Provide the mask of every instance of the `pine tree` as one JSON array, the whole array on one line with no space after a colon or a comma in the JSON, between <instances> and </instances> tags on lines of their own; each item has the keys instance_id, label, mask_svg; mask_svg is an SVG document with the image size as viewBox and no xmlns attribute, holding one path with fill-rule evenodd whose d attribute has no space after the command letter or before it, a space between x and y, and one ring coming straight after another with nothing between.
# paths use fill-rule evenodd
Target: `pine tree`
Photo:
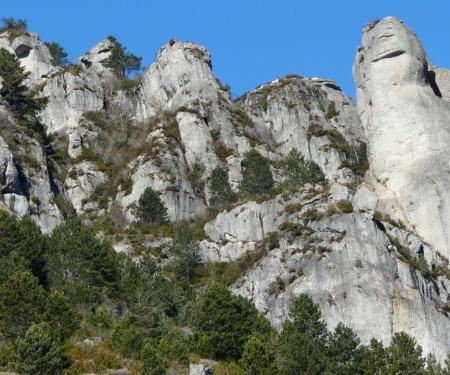
<instances>
[{"instance_id":1,"label":"pine tree","mask_svg":"<svg viewBox=\"0 0 450 375\"><path fill-rule=\"evenodd\" d=\"M47 98L36 98L32 92L31 93L24 84L24 80L30 75L30 72L26 72L24 67L20 63L17 57L2 47L0 50L0 76L3 80L0 92L1 97L6 101L13 113L20 117L24 117L28 116L35 117L37 113L44 109L47 103Z\"/></svg>"},{"instance_id":2,"label":"pine tree","mask_svg":"<svg viewBox=\"0 0 450 375\"><path fill-rule=\"evenodd\" d=\"M113 47L110 56L106 59L101 62L106 67L112 69L119 79L126 79L128 75L133 72L141 70L141 64L142 58L135 55L127 52L125 47L120 44L114 36L108 36L108 39L113 43Z\"/></svg>"},{"instance_id":3,"label":"pine tree","mask_svg":"<svg viewBox=\"0 0 450 375\"><path fill-rule=\"evenodd\" d=\"M192 315L192 321L194 334L197 339L200 354L217 359L239 359L242 353L245 343L250 335L260 330L259 324L260 318L254 306L248 301L242 297L233 295L224 285L217 283L213 283L197 302Z\"/></svg>"},{"instance_id":4,"label":"pine tree","mask_svg":"<svg viewBox=\"0 0 450 375\"><path fill-rule=\"evenodd\" d=\"M416 340L404 332L399 332L394 335L390 345L387 349L387 366L384 374L388 375L407 374L423 374L425 362L424 358L422 356L422 349L416 342Z\"/></svg>"},{"instance_id":5,"label":"pine tree","mask_svg":"<svg viewBox=\"0 0 450 375\"><path fill-rule=\"evenodd\" d=\"M161 199L159 193L158 193L148 186L144 191L139 200L138 205L138 215L141 221L144 225L153 226L164 224L168 223L167 209L165 205Z\"/></svg>"},{"instance_id":6,"label":"pine tree","mask_svg":"<svg viewBox=\"0 0 450 375\"><path fill-rule=\"evenodd\" d=\"M37 323L41 321L45 296L44 290L39 284L37 279L29 271L17 271L10 276L0 287L0 334L5 338L15 338L23 334L33 323Z\"/></svg>"},{"instance_id":7,"label":"pine tree","mask_svg":"<svg viewBox=\"0 0 450 375\"><path fill-rule=\"evenodd\" d=\"M278 163L284 178L284 184L291 187L301 186L307 183L315 184L324 181L325 179L324 175L319 166L313 161L309 160L305 160L304 156L295 148L290 150L290 151L286 157Z\"/></svg>"},{"instance_id":8,"label":"pine tree","mask_svg":"<svg viewBox=\"0 0 450 375\"><path fill-rule=\"evenodd\" d=\"M210 193L209 206L214 209L219 209L227 206L232 203L236 200L236 194L232 190L228 180L228 171L218 165L212 172L210 178Z\"/></svg>"},{"instance_id":9,"label":"pine tree","mask_svg":"<svg viewBox=\"0 0 450 375\"><path fill-rule=\"evenodd\" d=\"M284 375L299 375L303 374L314 375L324 374L329 366L329 362L326 352L327 331L326 326L322 318L320 309L318 305L313 303L312 299L307 294L300 294L291 304L288 315L289 319L285 323L279 339L279 344L278 353L280 365L280 373Z\"/></svg>"},{"instance_id":10,"label":"pine tree","mask_svg":"<svg viewBox=\"0 0 450 375\"><path fill-rule=\"evenodd\" d=\"M63 354L62 347L52 334L50 326L46 323L40 323L32 326L28 329L23 338L18 339L17 344L17 358L14 367L21 375L62 375L64 371L69 365L67 358Z\"/></svg>"},{"instance_id":11,"label":"pine tree","mask_svg":"<svg viewBox=\"0 0 450 375\"><path fill-rule=\"evenodd\" d=\"M66 67L67 67L69 63L67 59L68 55L68 54L60 44L56 42L46 42L45 44L49 50L50 53L52 57L52 61L55 66Z\"/></svg>"},{"instance_id":12,"label":"pine tree","mask_svg":"<svg viewBox=\"0 0 450 375\"><path fill-rule=\"evenodd\" d=\"M66 297L59 291L53 291L48 298L45 304L44 320L48 323L55 335L62 341L70 337L75 331L78 328L81 321L81 317L75 311Z\"/></svg>"},{"instance_id":13,"label":"pine tree","mask_svg":"<svg viewBox=\"0 0 450 375\"><path fill-rule=\"evenodd\" d=\"M331 361L331 365L330 372L336 375L362 374L362 362L364 353L363 349L360 345L360 341L356 334L353 330L341 323L339 323L332 334L330 334L328 344L328 355Z\"/></svg>"},{"instance_id":14,"label":"pine tree","mask_svg":"<svg viewBox=\"0 0 450 375\"><path fill-rule=\"evenodd\" d=\"M247 153L241 164L242 172L242 176L241 189L248 194L255 194L259 195L271 193L274 183L274 182L270 166L268 160L262 156L259 152L253 149Z\"/></svg>"},{"instance_id":15,"label":"pine tree","mask_svg":"<svg viewBox=\"0 0 450 375\"><path fill-rule=\"evenodd\" d=\"M275 359L275 352L267 338L259 334L253 334L245 344L241 360L240 361L241 366L244 370L244 375L270 375L278 373L277 366Z\"/></svg>"}]
</instances>

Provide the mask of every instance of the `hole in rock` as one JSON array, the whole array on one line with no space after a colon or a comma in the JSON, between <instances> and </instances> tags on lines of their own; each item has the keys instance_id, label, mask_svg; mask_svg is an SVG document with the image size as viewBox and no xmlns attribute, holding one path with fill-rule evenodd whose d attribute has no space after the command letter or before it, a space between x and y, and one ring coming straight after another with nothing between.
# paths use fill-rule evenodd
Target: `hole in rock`
<instances>
[{"instance_id":1,"label":"hole in rock","mask_svg":"<svg viewBox=\"0 0 450 375\"><path fill-rule=\"evenodd\" d=\"M29 56L30 52L32 49L33 48L24 44L20 44L15 50L15 52L18 58L20 59L25 58L28 56Z\"/></svg>"}]
</instances>

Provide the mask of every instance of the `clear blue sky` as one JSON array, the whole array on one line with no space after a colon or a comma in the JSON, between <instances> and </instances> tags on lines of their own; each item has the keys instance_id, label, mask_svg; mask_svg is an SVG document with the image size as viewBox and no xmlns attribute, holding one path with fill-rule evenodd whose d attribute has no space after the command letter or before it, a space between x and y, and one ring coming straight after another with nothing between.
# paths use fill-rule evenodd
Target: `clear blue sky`
<instances>
[{"instance_id":1,"label":"clear blue sky","mask_svg":"<svg viewBox=\"0 0 450 375\"><path fill-rule=\"evenodd\" d=\"M429 56L435 65L450 67L450 0L294 0L168 0L164 1L146 0L18 0L14 1L1 1L0 16L27 19L30 30L38 32L44 41L57 41L63 45L73 60L109 34L115 35L130 51L143 57L145 65L153 62L158 49L170 39L188 40L205 45L212 55L214 72L221 82L231 84L233 95L240 95L258 85L289 73L330 78L336 80L347 94L353 96L354 86L351 69L356 47L360 42L362 26L369 21L389 15L397 16L414 29L424 44Z\"/></svg>"}]
</instances>

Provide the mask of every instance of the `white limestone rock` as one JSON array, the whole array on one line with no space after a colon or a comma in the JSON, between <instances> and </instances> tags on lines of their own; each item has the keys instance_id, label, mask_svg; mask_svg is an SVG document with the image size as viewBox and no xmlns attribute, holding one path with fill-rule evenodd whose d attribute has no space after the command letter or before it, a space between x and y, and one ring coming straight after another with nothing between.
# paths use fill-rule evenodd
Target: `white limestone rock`
<instances>
[{"instance_id":1,"label":"white limestone rock","mask_svg":"<svg viewBox=\"0 0 450 375\"><path fill-rule=\"evenodd\" d=\"M107 175L103 172L99 170L97 166L93 163L88 161L84 161L74 165L69 169L67 179L66 177L65 185L67 189L67 194L74 208L79 215L84 214L87 208L91 210L96 208L89 199L98 186L105 183L108 179ZM88 204L86 208L86 203Z\"/></svg>"},{"instance_id":2,"label":"white limestone rock","mask_svg":"<svg viewBox=\"0 0 450 375\"><path fill-rule=\"evenodd\" d=\"M448 228L450 220L450 152L450 104L437 95L429 78L428 60L421 44L416 35L400 21L391 16L379 22L365 27L361 46L358 50L354 65L354 73L357 85L358 108L367 138L371 173L379 185L378 192L381 208L386 200L385 210L395 218L400 219L412 230L446 256L450 256L450 233ZM394 211L389 209L393 200L397 202L398 209Z\"/></svg>"}]
</instances>

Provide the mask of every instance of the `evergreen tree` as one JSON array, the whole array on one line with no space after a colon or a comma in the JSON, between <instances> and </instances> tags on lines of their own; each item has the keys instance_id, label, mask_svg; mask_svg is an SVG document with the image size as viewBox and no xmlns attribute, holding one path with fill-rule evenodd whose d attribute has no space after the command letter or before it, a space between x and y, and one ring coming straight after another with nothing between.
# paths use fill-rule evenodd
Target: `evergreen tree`
<instances>
[{"instance_id":1,"label":"evergreen tree","mask_svg":"<svg viewBox=\"0 0 450 375\"><path fill-rule=\"evenodd\" d=\"M142 58L135 55L127 52L125 47L120 44L114 36L108 36L108 38L114 45L108 58L102 61L102 64L106 67L112 69L119 79L126 79L128 75L133 72L141 70L141 64Z\"/></svg>"},{"instance_id":2,"label":"evergreen tree","mask_svg":"<svg viewBox=\"0 0 450 375\"><path fill-rule=\"evenodd\" d=\"M48 251L48 244L46 238L41 233L39 228L31 218L27 217L20 219L20 220L3 211L0 211L0 257L8 256L10 253L15 252L15 256L24 259L27 265L32 271L34 275L38 277L41 283L45 285L46 281L46 273L45 269L46 265L45 259L45 255Z\"/></svg>"},{"instance_id":3,"label":"evergreen tree","mask_svg":"<svg viewBox=\"0 0 450 375\"><path fill-rule=\"evenodd\" d=\"M360 341L356 334L353 330L341 323L339 323L332 334L330 334L328 344L328 355L331 361L331 366L330 370L332 374L339 375L362 374L362 363L364 354L363 349L360 345Z\"/></svg>"},{"instance_id":4,"label":"evergreen tree","mask_svg":"<svg viewBox=\"0 0 450 375\"><path fill-rule=\"evenodd\" d=\"M201 259L199 255L199 247L197 241L194 240L191 231L187 222L183 221L176 227L176 235L169 252L174 256L174 269L176 277L184 278L191 280L197 275L199 267L201 263Z\"/></svg>"},{"instance_id":5,"label":"evergreen tree","mask_svg":"<svg viewBox=\"0 0 450 375\"><path fill-rule=\"evenodd\" d=\"M325 177L319 166L314 161L306 160L303 156L297 149L293 148L284 159L278 163L284 178L284 184L291 187L296 187L301 186L307 183L315 184L324 181Z\"/></svg>"},{"instance_id":6,"label":"evergreen tree","mask_svg":"<svg viewBox=\"0 0 450 375\"><path fill-rule=\"evenodd\" d=\"M10 276L0 287L0 335L5 338L13 339L23 334L33 323L37 323L41 321L45 296L44 290L39 284L37 279L28 271L17 271Z\"/></svg>"},{"instance_id":7,"label":"evergreen tree","mask_svg":"<svg viewBox=\"0 0 450 375\"><path fill-rule=\"evenodd\" d=\"M0 48L0 76L3 79L0 91L0 95L7 103L14 114L20 117L24 117L28 116L35 117L37 113L44 109L47 103L47 98L36 98L32 92L30 92L23 82L30 74L30 72L26 72L24 67L20 63L17 57L3 48Z\"/></svg>"},{"instance_id":8,"label":"evergreen tree","mask_svg":"<svg viewBox=\"0 0 450 375\"><path fill-rule=\"evenodd\" d=\"M62 375L69 364L68 360L63 354L62 348L59 343L52 334L50 326L46 323L40 323L30 327L23 338L18 339L17 344L17 358L14 367L21 375Z\"/></svg>"},{"instance_id":9,"label":"evergreen tree","mask_svg":"<svg viewBox=\"0 0 450 375\"><path fill-rule=\"evenodd\" d=\"M210 193L209 206L214 209L219 209L227 206L235 201L236 201L236 194L232 190L228 180L228 171L218 166L211 172L210 183Z\"/></svg>"},{"instance_id":10,"label":"evergreen tree","mask_svg":"<svg viewBox=\"0 0 450 375\"><path fill-rule=\"evenodd\" d=\"M50 53L52 57L52 61L55 66L66 67L67 67L69 63L67 57L68 59L68 54L60 44L56 42L46 42L45 44L49 50Z\"/></svg>"},{"instance_id":11,"label":"evergreen tree","mask_svg":"<svg viewBox=\"0 0 450 375\"><path fill-rule=\"evenodd\" d=\"M142 367L138 375L165 375L165 370L162 361L154 348L149 342L148 342L143 345L143 348L141 354Z\"/></svg>"},{"instance_id":12,"label":"evergreen tree","mask_svg":"<svg viewBox=\"0 0 450 375\"><path fill-rule=\"evenodd\" d=\"M53 333L63 341L71 336L79 326L81 318L72 307L68 299L59 291L53 291L46 301L45 305L44 320L48 323L51 328Z\"/></svg>"},{"instance_id":13,"label":"evergreen tree","mask_svg":"<svg viewBox=\"0 0 450 375\"><path fill-rule=\"evenodd\" d=\"M85 227L78 219L67 220L53 231L50 241L51 245L48 258L49 270L49 280L52 287L62 292L74 303L87 304L101 302L106 291L112 292L117 284L119 277L118 263L116 254L108 242L97 239L94 231L90 228Z\"/></svg>"},{"instance_id":14,"label":"evergreen tree","mask_svg":"<svg viewBox=\"0 0 450 375\"><path fill-rule=\"evenodd\" d=\"M192 315L192 321L194 333L198 343L200 354L217 359L239 359L243 350L245 343L250 335L264 328L259 327L261 320L254 306L248 301L242 297L233 295L224 285L217 283L213 283L201 297L197 302Z\"/></svg>"},{"instance_id":15,"label":"evergreen tree","mask_svg":"<svg viewBox=\"0 0 450 375\"><path fill-rule=\"evenodd\" d=\"M301 294L292 302L289 310L288 319L285 323L279 341L278 355L280 364L280 373L284 375L299 375L304 374L312 375L325 374L329 366L329 362L326 351L327 331L326 326L322 318L320 309L318 305L313 303L312 299L307 294Z\"/></svg>"},{"instance_id":16,"label":"evergreen tree","mask_svg":"<svg viewBox=\"0 0 450 375\"><path fill-rule=\"evenodd\" d=\"M388 375L407 374L423 374L425 362L422 356L422 349L416 342L416 340L404 332L399 332L394 335L390 345L387 349L387 366L384 374Z\"/></svg>"},{"instance_id":17,"label":"evergreen tree","mask_svg":"<svg viewBox=\"0 0 450 375\"><path fill-rule=\"evenodd\" d=\"M149 187L144 190L144 191L139 200L138 205L138 215L142 223L146 225L153 226L164 224L168 223L167 209L165 206L158 193Z\"/></svg>"},{"instance_id":18,"label":"evergreen tree","mask_svg":"<svg viewBox=\"0 0 450 375\"><path fill-rule=\"evenodd\" d=\"M242 176L241 189L248 194L256 194L260 195L270 193L272 190L274 182L269 162L266 158L264 158L257 150L253 149L247 153L241 164L242 172Z\"/></svg>"},{"instance_id":19,"label":"evergreen tree","mask_svg":"<svg viewBox=\"0 0 450 375\"><path fill-rule=\"evenodd\" d=\"M241 366L244 370L244 375L268 375L277 374L278 371L275 359L275 352L268 341L267 338L259 334L253 334L245 344L241 360L240 361Z\"/></svg>"},{"instance_id":20,"label":"evergreen tree","mask_svg":"<svg viewBox=\"0 0 450 375\"><path fill-rule=\"evenodd\" d=\"M383 375L387 364L387 353L382 343L377 340L372 338L369 345L363 349L364 351L362 365L364 375Z\"/></svg>"}]
</instances>

